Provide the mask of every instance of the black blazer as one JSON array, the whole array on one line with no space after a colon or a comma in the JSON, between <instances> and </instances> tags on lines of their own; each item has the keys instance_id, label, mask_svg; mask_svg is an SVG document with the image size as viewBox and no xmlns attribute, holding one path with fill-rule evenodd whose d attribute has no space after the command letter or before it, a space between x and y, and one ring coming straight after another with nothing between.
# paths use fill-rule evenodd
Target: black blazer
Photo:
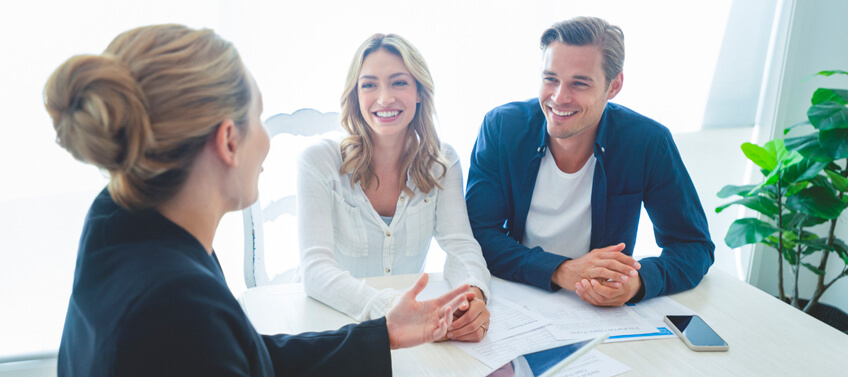
<instances>
[{"instance_id":1,"label":"black blazer","mask_svg":"<svg viewBox=\"0 0 848 377\"><path fill-rule=\"evenodd\" d=\"M227 286L215 253L210 256L193 236L155 211L130 212L118 206L105 188L91 206L81 237L72 292L59 351L58 376L272 376L309 375L330 376L391 375L391 361L389 341L384 318L347 326L331 332L267 336L257 334Z\"/></svg>"}]
</instances>

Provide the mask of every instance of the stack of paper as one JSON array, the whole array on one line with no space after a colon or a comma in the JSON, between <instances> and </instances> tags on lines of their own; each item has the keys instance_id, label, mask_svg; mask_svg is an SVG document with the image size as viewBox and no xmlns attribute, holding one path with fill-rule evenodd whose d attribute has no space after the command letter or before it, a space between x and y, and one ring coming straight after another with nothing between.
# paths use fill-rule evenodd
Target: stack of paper
<instances>
[{"instance_id":1,"label":"stack of paper","mask_svg":"<svg viewBox=\"0 0 848 377\"><path fill-rule=\"evenodd\" d=\"M664 297L655 298L638 304L619 307L595 307L583 301L573 292L568 291L548 292L526 285L493 278L490 285L492 294L487 307L491 315L489 331L480 343L452 342L459 348L494 369L521 355L572 343L576 341L607 333L611 334L608 342L674 337L673 333L664 325L663 316L667 314L694 314L691 310L671 299ZM597 371L596 376L611 376L626 371L630 368L594 350L561 372L563 376L579 375L575 369ZM451 288L446 281L432 281L420 296L419 300L436 297Z\"/></svg>"}]
</instances>

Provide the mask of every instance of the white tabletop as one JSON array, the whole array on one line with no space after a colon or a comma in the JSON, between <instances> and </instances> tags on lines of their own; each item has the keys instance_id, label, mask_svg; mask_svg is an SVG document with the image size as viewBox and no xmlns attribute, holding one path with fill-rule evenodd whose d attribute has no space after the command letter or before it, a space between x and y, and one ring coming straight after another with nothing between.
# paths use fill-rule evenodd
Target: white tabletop
<instances>
[{"instance_id":1,"label":"white tabletop","mask_svg":"<svg viewBox=\"0 0 848 377\"><path fill-rule=\"evenodd\" d=\"M622 376L727 376L734 375L843 376L848 368L848 336L801 312L759 290L720 271L713 269L695 289L669 296L702 316L730 345L729 352L693 352L678 339L648 340L602 344L596 349L634 369ZM306 296L300 283L250 288L239 300L259 333L268 334L332 330L356 321ZM447 342L392 351L393 373L397 376L486 376L492 369ZM413 284L418 275L400 275L365 279L369 284L378 288L391 287L403 290ZM432 274L431 279L441 279L441 274Z\"/></svg>"}]
</instances>

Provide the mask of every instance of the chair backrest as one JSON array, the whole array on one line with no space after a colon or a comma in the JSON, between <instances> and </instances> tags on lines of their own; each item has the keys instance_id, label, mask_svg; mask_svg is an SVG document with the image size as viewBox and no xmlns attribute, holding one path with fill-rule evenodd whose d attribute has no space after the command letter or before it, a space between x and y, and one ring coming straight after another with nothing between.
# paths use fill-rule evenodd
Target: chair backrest
<instances>
[{"instance_id":1,"label":"chair backrest","mask_svg":"<svg viewBox=\"0 0 848 377\"><path fill-rule=\"evenodd\" d=\"M274 182L265 186L261 176L259 198L255 203L243 210L244 234L245 247L244 272L245 282L248 288L277 283L291 282L294 274L294 269L269 277L265 252L265 224L272 222L284 215L296 216L296 198L294 194L283 196L275 200L266 200L275 197L277 193L270 189L275 187ZM277 172L289 183L295 180L296 174L294 160L306 143L289 140L289 146L277 143L277 135L308 136L322 135L331 132L343 132L339 122L339 113L324 113L311 109L300 109L291 114L277 114L269 118L264 122L272 141L271 151L264 165L270 165L275 162L270 160L276 149L285 148L297 149L293 155L288 157L288 168ZM296 233L293 240L288 240L293 246L291 251L298 257ZM273 250L277 253L289 252L287 250ZM266 168L267 173L272 173Z\"/></svg>"}]
</instances>

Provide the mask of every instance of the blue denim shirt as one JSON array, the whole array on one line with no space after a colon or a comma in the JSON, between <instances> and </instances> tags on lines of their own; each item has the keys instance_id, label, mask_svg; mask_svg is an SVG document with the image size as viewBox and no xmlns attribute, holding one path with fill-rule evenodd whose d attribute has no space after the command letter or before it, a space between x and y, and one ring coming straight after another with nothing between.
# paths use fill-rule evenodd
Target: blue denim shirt
<instances>
[{"instance_id":1,"label":"blue denim shirt","mask_svg":"<svg viewBox=\"0 0 848 377\"><path fill-rule=\"evenodd\" d=\"M624 254L632 255L637 233L638 222L643 202L653 224L657 243L662 249L661 256L640 259L642 288L631 302L690 289L697 285L714 261L714 245L711 240L705 215L696 191L668 129L656 122L620 105L608 103L599 124L594 150L597 159L592 190L592 227L590 250L625 242ZM560 289L551 282L555 269L569 258L544 251L541 247L528 248L521 244L537 174L542 157L548 153L546 123L538 98L521 102L514 102L495 108L486 115L471 155L466 197L469 216L474 235L480 244L489 269L495 276L536 286L548 290Z\"/></svg>"}]
</instances>

